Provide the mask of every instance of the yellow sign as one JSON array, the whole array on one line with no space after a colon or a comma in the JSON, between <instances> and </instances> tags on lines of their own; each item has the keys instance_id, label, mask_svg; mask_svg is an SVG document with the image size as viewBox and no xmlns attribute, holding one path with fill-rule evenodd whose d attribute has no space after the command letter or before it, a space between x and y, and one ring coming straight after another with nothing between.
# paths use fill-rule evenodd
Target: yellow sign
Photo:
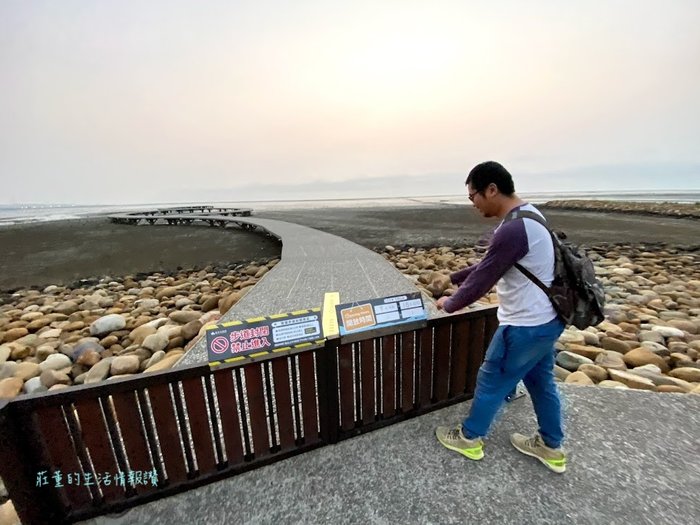
<instances>
[{"instance_id":1,"label":"yellow sign","mask_svg":"<svg viewBox=\"0 0 700 525\"><path fill-rule=\"evenodd\" d=\"M322 314L322 318L323 336L326 338L337 336L339 332L335 306L339 304L340 300L339 292L327 292L324 296L324 300Z\"/></svg>"}]
</instances>

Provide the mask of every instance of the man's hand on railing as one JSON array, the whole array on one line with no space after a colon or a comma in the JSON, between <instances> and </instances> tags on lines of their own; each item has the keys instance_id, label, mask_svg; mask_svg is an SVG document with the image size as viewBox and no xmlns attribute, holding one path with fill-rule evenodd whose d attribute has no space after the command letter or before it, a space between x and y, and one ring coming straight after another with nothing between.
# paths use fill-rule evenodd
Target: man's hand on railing
<instances>
[{"instance_id":1,"label":"man's hand on railing","mask_svg":"<svg viewBox=\"0 0 700 525\"><path fill-rule=\"evenodd\" d=\"M472 309L476 306L481 306L477 303L473 303L472 305L468 305L454 312L449 313L444 310L444 304L449 298L449 296L444 296L435 301L434 303L440 314L445 315L449 315L458 313L466 311Z\"/></svg>"},{"instance_id":2,"label":"man's hand on railing","mask_svg":"<svg viewBox=\"0 0 700 525\"><path fill-rule=\"evenodd\" d=\"M444 310L444 306L445 302L450 298L446 296L442 296L444 297L440 297L435 303L438 310Z\"/></svg>"}]
</instances>

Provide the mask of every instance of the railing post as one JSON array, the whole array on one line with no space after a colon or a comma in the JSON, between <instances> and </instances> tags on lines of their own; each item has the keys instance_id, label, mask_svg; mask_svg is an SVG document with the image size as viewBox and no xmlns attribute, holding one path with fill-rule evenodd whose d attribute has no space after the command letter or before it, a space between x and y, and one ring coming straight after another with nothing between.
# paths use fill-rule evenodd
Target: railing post
<instances>
[{"instance_id":1,"label":"railing post","mask_svg":"<svg viewBox=\"0 0 700 525\"><path fill-rule=\"evenodd\" d=\"M22 421L14 406L7 400L0 400L0 474L5 484L16 511L22 523L26 525L52 523L61 523L66 519L63 506L52 487L48 486L37 487L37 478L41 470L39 460L29 447L32 442L39 446L31 429L31 422L28 418Z\"/></svg>"},{"instance_id":2,"label":"railing post","mask_svg":"<svg viewBox=\"0 0 700 525\"><path fill-rule=\"evenodd\" d=\"M338 359L339 337L326 341L324 348L318 350L317 368L318 372L318 392L320 435L322 441L328 444L338 443L338 433L340 424L337 367Z\"/></svg>"}]
</instances>

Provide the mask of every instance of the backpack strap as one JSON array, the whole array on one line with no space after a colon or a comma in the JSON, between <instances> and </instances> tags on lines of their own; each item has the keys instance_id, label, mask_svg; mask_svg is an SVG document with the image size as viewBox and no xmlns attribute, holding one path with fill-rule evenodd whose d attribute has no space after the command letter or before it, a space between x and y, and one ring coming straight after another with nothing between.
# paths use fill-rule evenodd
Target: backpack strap
<instances>
[{"instance_id":1,"label":"backpack strap","mask_svg":"<svg viewBox=\"0 0 700 525\"><path fill-rule=\"evenodd\" d=\"M503 222L508 222L520 218L528 218L537 222L543 226L548 230L554 242L554 236L546 220L540 215L530 211L524 210L517 210L511 212L505 217ZM515 263L514 266L537 286L551 299L552 295L548 287L533 274L519 263Z\"/></svg>"},{"instance_id":2,"label":"backpack strap","mask_svg":"<svg viewBox=\"0 0 700 525\"><path fill-rule=\"evenodd\" d=\"M545 218L538 214L531 211L525 210L516 210L512 211L505 217L503 222L508 222L520 218L528 218L533 220L539 223L546 228L551 234L551 230Z\"/></svg>"}]
</instances>

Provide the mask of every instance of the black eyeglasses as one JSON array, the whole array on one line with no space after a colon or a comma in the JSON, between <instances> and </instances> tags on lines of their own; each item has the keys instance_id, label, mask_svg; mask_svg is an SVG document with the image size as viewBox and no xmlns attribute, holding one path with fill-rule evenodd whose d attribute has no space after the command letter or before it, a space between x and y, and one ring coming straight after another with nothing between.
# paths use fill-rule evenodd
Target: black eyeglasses
<instances>
[{"instance_id":1,"label":"black eyeglasses","mask_svg":"<svg viewBox=\"0 0 700 525\"><path fill-rule=\"evenodd\" d=\"M476 194L481 193L481 191L476 191L472 193L468 193L468 197L471 202L473 202Z\"/></svg>"}]
</instances>

